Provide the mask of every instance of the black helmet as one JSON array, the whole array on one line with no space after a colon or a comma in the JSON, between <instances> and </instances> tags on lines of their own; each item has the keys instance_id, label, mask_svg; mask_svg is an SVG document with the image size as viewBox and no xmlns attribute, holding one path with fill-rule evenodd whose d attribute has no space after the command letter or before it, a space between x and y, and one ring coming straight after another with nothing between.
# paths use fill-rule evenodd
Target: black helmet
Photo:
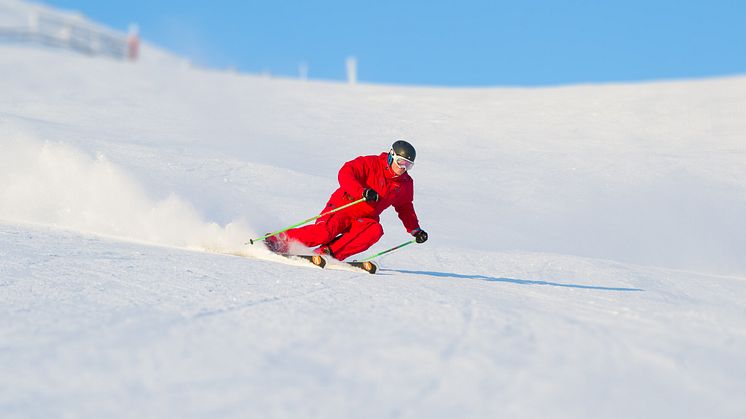
<instances>
[{"instance_id":1,"label":"black helmet","mask_svg":"<svg viewBox=\"0 0 746 419\"><path fill-rule=\"evenodd\" d=\"M402 140L396 140L393 144L391 149L393 153L410 161L413 162L415 161L416 153L415 148L411 144L406 141Z\"/></svg>"}]
</instances>

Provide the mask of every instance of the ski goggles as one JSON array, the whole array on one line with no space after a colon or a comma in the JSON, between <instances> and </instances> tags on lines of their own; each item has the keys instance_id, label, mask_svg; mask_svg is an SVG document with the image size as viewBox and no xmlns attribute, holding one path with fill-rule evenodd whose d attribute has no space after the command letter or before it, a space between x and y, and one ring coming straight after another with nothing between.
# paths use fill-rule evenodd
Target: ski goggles
<instances>
[{"instance_id":1,"label":"ski goggles","mask_svg":"<svg viewBox=\"0 0 746 419\"><path fill-rule=\"evenodd\" d=\"M400 168L408 171L412 169L414 165L414 162L401 156L397 155L396 154L392 152L393 156L392 158L394 163Z\"/></svg>"}]
</instances>

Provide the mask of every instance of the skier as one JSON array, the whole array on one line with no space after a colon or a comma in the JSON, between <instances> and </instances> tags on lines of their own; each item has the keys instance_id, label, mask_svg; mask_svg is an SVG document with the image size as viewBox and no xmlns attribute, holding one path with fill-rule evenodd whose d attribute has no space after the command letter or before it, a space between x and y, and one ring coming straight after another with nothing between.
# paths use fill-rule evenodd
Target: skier
<instances>
[{"instance_id":1,"label":"skier","mask_svg":"<svg viewBox=\"0 0 746 419\"><path fill-rule=\"evenodd\" d=\"M331 196L322 212L327 212L365 197L365 201L316 220L314 224L289 230L274 236L268 237L265 242L271 251L278 253L287 253L291 242L298 242L308 247L319 247L313 252L329 255L339 260L343 260L350 256L366 250L378 241L384 234L380 221L380 214L389 207L393 206L408 233L415 237L417 243L424 243L428 238L428 234L420 228L419 222L413 206L413 181L408 172L413 168L416 152L411 144L403 140L396 140L389 151L378 155L360 156L344 164L338 173L339 187Z\"/></svg>"}]
</instances>

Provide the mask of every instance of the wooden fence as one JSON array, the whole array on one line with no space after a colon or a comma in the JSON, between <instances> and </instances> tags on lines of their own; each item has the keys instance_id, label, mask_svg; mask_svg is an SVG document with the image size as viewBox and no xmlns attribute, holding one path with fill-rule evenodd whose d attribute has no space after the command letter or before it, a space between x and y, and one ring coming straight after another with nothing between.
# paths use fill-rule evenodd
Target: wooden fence
<instances>
[{"instance_id":1,"label":"wooden fence","mask_svg":"<svg viewBox=\"0 0 746 419\"><path fill-rule=\"evenodd\" d=\"M136 30L131 30L129 35L121 34L100 26L91 23L76 15L71 14L59 13L39 8L13 8L7 4L0 3L0 42L23 43L37 44L49 47L69 49L88 55L96 55L133 60L137 58L139 43Z\"/></svg>"}]
</instances>

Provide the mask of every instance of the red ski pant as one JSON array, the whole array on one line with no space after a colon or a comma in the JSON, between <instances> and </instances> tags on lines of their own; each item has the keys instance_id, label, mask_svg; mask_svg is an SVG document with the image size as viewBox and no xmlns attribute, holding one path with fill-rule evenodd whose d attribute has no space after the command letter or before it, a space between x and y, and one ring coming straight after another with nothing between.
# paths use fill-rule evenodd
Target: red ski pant
<instances>
[{"instance_id":1,"label":"red ski pant","mask_svg":"<svg viewBox=\"0 0 746 419\"><path fill-rule=\"evenodd\" d=\"M344 213L337 213L318 219L314 224L286 231L288 240L296 240L309 247L324 245L328 247L334 257L339 260L343 260L350 256L361 252L369 248L383 236L383 228L379 222L370 218L356 218Z\"/></svg>"}]
</instances>

